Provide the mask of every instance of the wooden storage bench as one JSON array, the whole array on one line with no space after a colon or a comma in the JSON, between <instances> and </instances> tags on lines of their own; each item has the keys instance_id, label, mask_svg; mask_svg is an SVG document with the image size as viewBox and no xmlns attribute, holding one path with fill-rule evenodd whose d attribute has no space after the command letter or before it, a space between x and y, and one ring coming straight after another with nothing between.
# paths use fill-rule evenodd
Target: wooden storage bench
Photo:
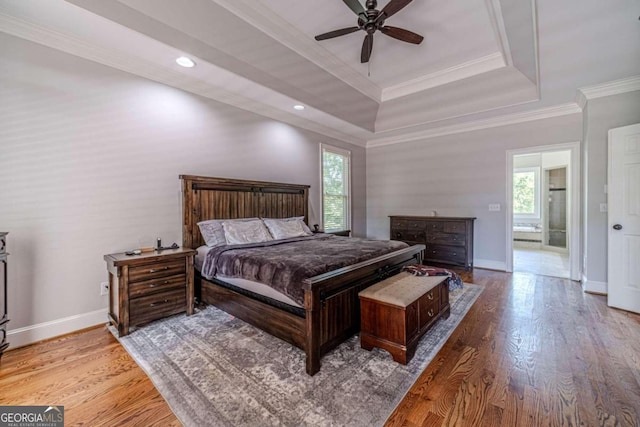
<instances>
[{"instance_id":1,"label":"wooden storage bench","mask_svg":"<svg viewBox=\"0 0 640 427\"><path fill-rule=\"evenodd\" d=\"M378 347L388 351L396 362L406 364L410 361L414 354L420 339L431 326L441 317L448 318L450 313L449 294L445 276L415 276L406 272L402 272L359 292L361 307L361 347L368 350Z\"/></svg>"}]
</instances>

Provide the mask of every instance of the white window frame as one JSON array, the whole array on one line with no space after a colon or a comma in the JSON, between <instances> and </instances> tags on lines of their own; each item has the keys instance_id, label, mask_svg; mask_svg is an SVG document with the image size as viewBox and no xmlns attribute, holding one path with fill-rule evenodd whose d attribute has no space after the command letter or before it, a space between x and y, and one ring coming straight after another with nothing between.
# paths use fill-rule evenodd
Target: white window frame
<instances>
[{"instance_id":1,"label":"white window frame","mask_svg":"<svg viewBox=\"0 0 640 427\"><path fill-rule=\"evenodd\" d=\"M513 168L513 174L520 173L534 172L534 183L535 187L534 194L534 214L523 214L514 212L513 216L517 219L541 219L541 178L540 167L524 167L522 168ZM513 186L513 179L512 184Z\"/></svg>"},{"instance_id":2,"label":"white window frame","mask_svg":"<svg viewBox=\"0 0 640 427\"><path fill-rule=\"evenodd\" d=\"M345 215L346 219L345 230L351 230L352 195L351 186L352 166L351 155L351 151L343 149L323 143L320 146L320 154L319 158L320 168L320 204L321 208L320 221L321 229L325 231L343 231L341 230L325 230L324 225L324 214L325 210L324 203L324 173L323 156L325 151L328 152L346 157L347 161L347 182L345 187L347 200L346 207L347 211Z\"/></svg>"}]
</instances>

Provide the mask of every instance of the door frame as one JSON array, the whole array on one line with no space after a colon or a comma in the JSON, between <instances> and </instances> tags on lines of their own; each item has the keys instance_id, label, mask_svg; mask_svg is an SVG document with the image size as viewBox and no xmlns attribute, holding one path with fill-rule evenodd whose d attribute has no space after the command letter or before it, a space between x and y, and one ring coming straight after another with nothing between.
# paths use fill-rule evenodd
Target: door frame
<instances>
[{"instance_id":1,"label":"door frame","mask_svg":"<svg viewBox=\"0 0 640 427\"><path fill-rule=\"evenodd\" d=\"M518 155L570 150L569 178L570 182L569 199L568 231L569 247L570 279L576 281L581 281L581 261L582 257L581 234L581 159L581 142L575 142L507 150L506 155L506 210L506 272L513 272L513 174L514 156Z\"/></svg>"}]
</instances>

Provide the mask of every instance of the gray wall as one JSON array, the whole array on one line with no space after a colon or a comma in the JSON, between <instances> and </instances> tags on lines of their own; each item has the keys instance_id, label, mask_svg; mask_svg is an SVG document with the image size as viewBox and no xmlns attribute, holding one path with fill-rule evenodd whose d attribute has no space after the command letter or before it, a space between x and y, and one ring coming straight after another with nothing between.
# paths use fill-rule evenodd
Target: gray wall
<instances>
[{"instance_id":1,"label":"gray wall","mask_svg":"<svg viewBox=\"0 0 640 427\"><path fill-rule=\"evenodd\" d=\"M600 203L607 203L607 196L604 187L607 182L608 142L608 130L613 128L640 123L640 90L628 93L589 100L585 113L585 144L586 156L584 162L586 181L584 201L584 236L585 258L584 275L587 280L587 290L590 282L594 282L593 290L606 291L602 286L606 286L607 278L607 247L608 233L607 214L600 212Z\"/></svg>"},{"instance_id":2,"label":"gray wall","mask_svg":"<svg viewBox=\"0 0 640 427\"><path fill-rule=\"evenodd\" d=\"M369 237L389 238L389 215L428 215L435 209L440 216L475 216L475 265L493 268L504 268L506 257L506 214L505 210L506 194L506 150L581 141L582 137L582 114L573 115L398 144L367 149L367 228ZM488 204L500 203L501 212L488 212Z\"/></svg>"},{"instance_id":3,"label":"gray wall","mask_svg":"<svg viewBox=\"0 0 640 427\"><path fill-rule=\"evenodd\" d=\"M366 198L365 150L303 130L12 37L0 34L0 227L1 231L8 231L10 252L9 291L10 330L99 310L107 307L107 298L99 295L99 283L107 279L103 254L152 245L158 235L167 243L181 242L179 173L311 184L311 224L318 222L320 214L319 173L319 142L352 150L353 230L357 236L366 233Z\"/></svg>"}]
</instances>

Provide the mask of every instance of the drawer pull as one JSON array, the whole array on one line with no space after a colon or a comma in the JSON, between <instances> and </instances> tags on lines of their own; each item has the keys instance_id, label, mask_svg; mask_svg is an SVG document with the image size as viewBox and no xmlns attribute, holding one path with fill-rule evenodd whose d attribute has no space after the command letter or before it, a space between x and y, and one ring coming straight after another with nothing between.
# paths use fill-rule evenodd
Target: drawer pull
<instances>
[{"instance_id":1,"label":"drawer pull","mask_svg":"<svg viewBox=\"0 0 640 427\"><path fill-rule=\"evenodd\" d=\"M453 256L457 256L457 252L456 254L454 251Z\"/></svg>"},{"instance_id":2,"label":"drawer pull","mask_svg":"<svg viewBox=\"0 0 640 427\"><path fill-rule=\"evenodd\" d=\"M165 285L170 283L169 280L165 280L165 281L159 284L160 283L153 283L149 284L149 288L155 288L160 285Z\"/></svg>"},{"instance_id":3,"label":"drawer pull","mask_svg":"<svg viewBox=\"0 0 640 427\"><path fill-rule=\"evenodd\" d=\"M166 304L170 302L170 300L168 299L166 299L160 302L151 303L150 302L149 307L155 307L162 304Z\"/></svg>"},{"instance_id":4,"label":"drawer pull","mask_svg":"<svg viewBox=\"0 0 640 427\"><path fill-rule=\"evenodd\" d=\"M431 292L427 294L427 299L432 300L433 300L434 296L433 298L433 292Z\"/></svg>"},{"instance_id":5,"label":"drawer pull","mask_svg":"<svg viewBox=\"0 0 640 427\"><path fill-rule=\"evenodd\" d=\"M429 309L427 313L429 317L433 317L434 316L434 312L433 309Z\"/></svg>"},{"instance_id":6,"label":"drawer pull","mask_svg":"<svg viewBox=\"0 0 640 427\"><path fill-rule=\"evenodd\" d=\"M434 250L431 252L434 254L436 254L436 251Z\"/></svg>"},{"instance_id":7,"label":"drawer pull","mask_svg":"<svg viewBox=\"0 0 640 427\"><path fill-rule=\"evenodd\" d=\"M150 268L149 273L153 273L161 271L165 271L169 269L169 268L170 267L166 266L161 268L151 269Z\"/></svg>"}]
</instances>

